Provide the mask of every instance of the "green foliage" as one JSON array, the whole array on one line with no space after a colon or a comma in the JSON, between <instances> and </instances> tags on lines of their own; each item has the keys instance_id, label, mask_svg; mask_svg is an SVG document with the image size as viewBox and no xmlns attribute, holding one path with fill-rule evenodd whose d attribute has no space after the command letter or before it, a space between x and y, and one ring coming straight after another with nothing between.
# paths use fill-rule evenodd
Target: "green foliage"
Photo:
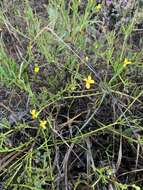
<instances>
[{"instance_id":1,"label":"green foliage","mask_svg":"<svg viewBox=\"0 0 143 190\"><path fill-rule=\"evenodd\" d=\"M103 3L99 5L96 1L90 0L86 1L78 0L69 1L61 0L49 0L48 3L41 3L47 1L15 1L12 5L11 0L1 3L2 7L0 11L0 30L1 34L0 47L0 83L2 90L0 89L0 154L1 159L0 178L4 185L4 189L24 190L65 189L69 189L79 190L84 188L91 189L106 189L110 186L118 190L124 190L129 188L140 190L140 180L136 181L137 177L140 179L140 171L137 167L142 167L142 158L140 149L143 143L142 132L142 98L143 94L142 73L142 51L140 47L142 39L138 39L138 25L142 15L138 18L138 9L135 4L135 11L129 16L131 12L114 2L114 6L108 6ZM36 111L35 117L32 118L32 110ZM39 126L42 121L45 121L44 127ZM130 168L135 168L135 170L124 172ZM113 7L115 8L113 16L111 13ZM35 72L34 67L37 66L38 70ZM91 83L89 89L87 83ZM117 171L121 172L121 178ZM111 27L112 22L116 24ZM127 161L128 158L133 162ZM130 165L126 167L127 162ZM117 18L113 18L116 14Z\"/></svg>"},{"instance_id":2,"label":"green foliage","mask_svg":"<svg viewBox=\"0 0 143 190\"><path fill-rule=\"evenodd\" d=\"M3 45L2 47L2 43L1 41L0 54L0 76L1 81L6 82L8 84L14 83L16 81L18 73L18 67L16 63L13 59L8 56L4 50Z\"/></svg>"}]
</instances>

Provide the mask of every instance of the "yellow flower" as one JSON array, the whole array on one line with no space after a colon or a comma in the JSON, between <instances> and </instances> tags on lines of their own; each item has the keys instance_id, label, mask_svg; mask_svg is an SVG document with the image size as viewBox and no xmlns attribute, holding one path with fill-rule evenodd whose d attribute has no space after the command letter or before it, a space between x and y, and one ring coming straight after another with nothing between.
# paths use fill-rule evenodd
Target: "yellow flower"
<instances>
[{"instance_id":1,"label":"yellow flower","mask_svg":"<svg viewBox=\"0 0 143 190\"><path fill-rule=\"evenodd\" d=\"M34 110L30 110L32 111L30 112L32 116L32 119L36 119L38 115L38 114L36 110L37 109L32 109Z\"/></svg>"},{"instance_id":2,"label":"yellow flower","mask_svg":"<svg viewBox=\"0 0 143 190\"><path fill-rule=\"evenodd\" d=\"M39 124L40 128L46 129L46 127L47 121L45 120L41 120L40 122L40 126Z\"/></svg>"},{"instance_id":3,"label":"yellow flower","mask_svg":"<svg viewBox=\"0 0 143 190\"><path fill-rule=\"evenodd\" d=\"M89 57L87 56L86 55L85 59L88 63L89 60Z\"/></svg>"},{"instance_id":4,"label":"yellow flower","mask_svg":"<svg viewBox=\"0 0 143 190\"><path fill-rule=\"evenodd\" d=\"M38 65L36 63L34 67L34 72L37 73L38 73L40 69Z\"/></svg>"},{"instance_id":5,"label":"yellow flower","mask_svg":"<svg viewBox=\"0 0 143 190\"><path fill-rule=\"evenodd\" d=\"M99 4L97 5L96 6L96 10L99 11L101 10L102 6L103 5Z\"/></svg>"},{"instance_id":6,"label":"yellow flower","mask_svg":"<svg viewBox=\"0 0 143 190\"><path fill-rule=\"evenodd\" d=\"M131 60L130 62L126 57L123 63L124 63L124 65L132 64Z\"/></svg>"},{"instance_id":7,"label":"yellow flower","mask_svg":"<svg viewBox=\"0 0 143 190\"><path fill-rule=\"evenodd\" d=\"M84 79L84 80L86 84L85 85L87 89L90 89L92 83L93 84L96 82L91 78L90 74L88 77Z\"/></svg>"}]
</instances>

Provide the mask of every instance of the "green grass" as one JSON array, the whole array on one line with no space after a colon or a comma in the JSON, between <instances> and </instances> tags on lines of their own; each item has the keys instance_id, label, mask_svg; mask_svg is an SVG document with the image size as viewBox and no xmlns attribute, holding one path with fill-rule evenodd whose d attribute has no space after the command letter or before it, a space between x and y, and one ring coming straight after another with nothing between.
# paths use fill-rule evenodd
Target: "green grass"
<instances>
[{"instance_id":1,"label":"green grass","mask_svg":"<svg viewBox=\"0 0 143 190\"><path fill-rule=\"evenodd\" d=\"M86 3L83 1L73 0L71 4L63 0L49 0L48 4L39 4L39 9L35 12L36 6L32 2L27 0L20 3L17 1L12 4L6 1L1 3L0 12L0 30L1 34L0 43L0 91L1 95L0 102L0 159L0 178L2 183L3 189L24 190L39 190L50 189L54 190L67 189L75 190L86 189L106 189L110 188L119 190L128 189L133 189L138 190L142 189L142 180L140 176L143 174L142 153L143 140L142 131L142 121L143 93L142 72L143 68L142 59L143 50L136 47L133 38L134 33L141 18L139 7L135 6L134 13L127 25L122 21L118 31L114 30L109 30L107 25L102 21L105 5L103 2L101 11L97 11L97 5L95 1L90 0ZM96 83L88 90L86 89L84 79L90 74ZM39 115L36 119L32 120L30 111L35 108ZM46 120L47 122L45 130L39 127L40 120ZM126 66L123 64L125 57L133 63ZM40 69L38 73L34 73L35 63ZM128 12L122 11L122 18L126 18Z\"/></svg>"}]
</instances>

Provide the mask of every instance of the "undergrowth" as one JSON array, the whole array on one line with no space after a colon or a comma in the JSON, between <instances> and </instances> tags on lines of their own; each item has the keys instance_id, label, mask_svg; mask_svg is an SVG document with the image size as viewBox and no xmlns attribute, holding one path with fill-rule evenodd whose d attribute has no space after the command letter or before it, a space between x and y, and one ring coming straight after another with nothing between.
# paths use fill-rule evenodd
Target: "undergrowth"
<instances>
[{"instance_id":1,"label":"undergrowth","mask_svg":"<svg viewBox=\"0 0 143 190\"><path fill-rule=\"evenodd\" d=\"M0 4L0 181L1 189L12 190L42 190L46 189L53 190L108 190L121 190L128 189L143 190L143 83L143 44L142 40L143 26L142 1L117 1L107 0L101 1L87 0L29 0L21 1L3 0Z\"/></svg>"}]
</instances>

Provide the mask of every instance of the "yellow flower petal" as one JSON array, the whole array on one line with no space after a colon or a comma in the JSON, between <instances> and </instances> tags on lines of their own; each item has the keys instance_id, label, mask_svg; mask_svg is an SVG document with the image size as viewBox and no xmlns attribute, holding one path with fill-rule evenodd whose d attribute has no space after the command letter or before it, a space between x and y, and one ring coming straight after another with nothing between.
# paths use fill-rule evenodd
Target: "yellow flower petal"
<instances>
[{"instance_id":1,"label":"yellow flower petal","mask_svg":"<svg viewBox=\"0 0 143 190\"><path fill-rule=\"evenodd\" d=\"M90 83L86 83L86 88L89 89L90 89Z\"/></svg>"},{"instance_id":2,"label":"yellow flower petal","mask_svg":"<svg viewBox=\"0 0 143 190\"><path fill-rule=\"evenodd\" d=\"M87 79L88 79L89 82L91 80L91 76L89 75Z\"/></svg>"},{"instance_id":3,"label":"yellow flower petal","mask_svg":"<svg viewBox=\"0 0 143 190\"><path fill-rule=\"evenodd\" d=\"M89 60L89 57L87 56L86 55L85 59L88 63Z\"/></svg>"},{"instance_id":4,"label":"yellow flower petal","mask_svg":"<svg viewBox=\"0 0 143 190\"><path fill-rule=\"evenodd\" d=\"M91 79L90 82L90 84L94 84L95 82L95 81Z\"/></svg>"}]
</instances>

